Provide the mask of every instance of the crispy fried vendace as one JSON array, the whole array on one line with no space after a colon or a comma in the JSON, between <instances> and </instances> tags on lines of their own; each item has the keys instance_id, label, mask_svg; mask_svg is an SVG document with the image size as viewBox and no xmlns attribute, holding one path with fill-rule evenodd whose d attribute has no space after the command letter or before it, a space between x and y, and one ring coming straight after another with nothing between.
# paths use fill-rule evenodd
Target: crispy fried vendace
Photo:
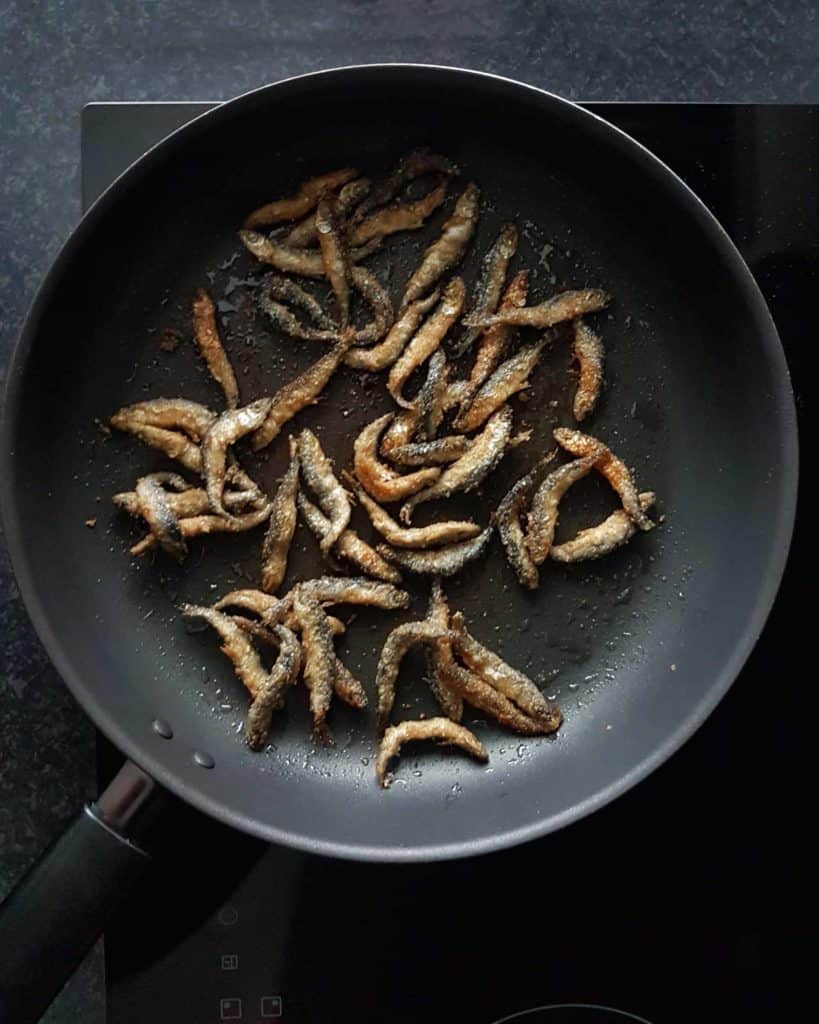
<instances>
[{"instance_id":1,"label":"crispy fried vendace","mask_svg":"<svg viewBox=\"0 0 819 1024\"><path fill-rule=\"evenodd\" d=\"M430 174L450 177L458 173L457 167L450 161L444 157L425 149L418 149L404 156L396 168L384 181L377 185L355 211L350 219L352 225L357 225L373 210L390 202L413 180Z\"/></svg>"},{"instance_id":2,"label":"crispy fried vendace","mask_svg":"<svg viewBox=\"0 0 819 1024\"><path fill-rule=\"evenodd\" d=\"M405 409L396 414L382 434L379 446L379 451L382 456L392 459L392 453L398 448L410 443L420 428L423 417L419 402L410 409Z\"/></svg>"},{"instance_id":3,"label":"crispy fried vendace","mask_svg":"<svg viewBox=\"0 0 819 1024\"><path fill-rule=\"evenodd\" d=\"M302 322L287 305L272 298L271 293L263 292L259 295L258 302L259 308L271 321L274 325L290 336L303 340L326 342L338 340L339 334L337 327L318 327Z\"/></svg>"},{"instance_id":4,"label":"crispy fried vendace","mask_svg":"<svg viewBox=\"0 0 819 1024\"><path fill-rule=\"evenodd\" d=\"M202 467L206 487L212 510L218 515L229 517L222 500L226 479L228 452L229 446L243 437L257 430L265 420L271 408L271 399L265 397L246 406L225 412L209 427L202 441Z\"/></svg>"},{"instance_id":5,"label":"crispy fried vendace","mask_svg":"<svg viewBox=\"0 0 819 1024\"><path fill-rule=\"evenodd\" d=\"M455 462L467 453L475 442L462 435L451 435L433 440L410 443L398 446L388 453L391 461L400 466L409 467L419 467L439 465Z\"/></svg>"},{"instance_id":6,"label":"crispy fried vendace","mask_svg":"<svg viewBox=\"0 0 819 1024\"><path fill-rule=\"evenodd\" d=\"M250 511L224 516L213 514L194 515L179 520L179 528L183 538L188 539L212 534L227 533L235 534L248 531L264 523L270 514L272 504L268 503ZM140 555L156 546L156 537L152 532L130 549L132 555Z\"/></svg>"},{"instance_id":7,"label":"crispy fried vendace","mask_svg":"<svg viewBox=\"0 0 819 1024\"><path fill-rule=\"evenodd\" d=\"M562 715L555 705L547 701L532 680L523 673L509 665L495 653L478 642L467 629L462 612L456 612L451 618L451 625L455 634L453 645L455 652L469 668L500 693L509 699L527 715L543 726L545 732L555 731L562 723Z\"/></svg>"},{"instance_id":8,"label":"crispy fried vendace","mask_svg":"<svg viewBox=\"0 0 819 1024\"><path fill-rule=\"evenodd\" d=\"M202 455L198 444L182 433L125 418L118 413L109 421L112 427L136 437L152 448L163 453L171 459L178 462L185 468L199 475L203 473Z\"/></svg>"},{"instance_id":9,"label":"crispy fried vendace","mask_svg":"<svg viewBox=\"0 0 819 1024\"><path fill-rule=\"evenodd\" d=\"M343 168L310 179L302 183L295 195L268 203L258 208L248 215L244 222L244 228L254 228L273 225L286 221L302 218L314 208L323 194L334 191L357 177L358 172L351 168Z\"/></svg>"},{"instance_id":10,"label":"crispy fried vendace","mask_svg":"<svg viewBox=\"0 0 819 1024\"><path fill-rule=\"evenodd\" d=\"M307 278L325 278L325 268L321 253L317 251L291 247L251 230L240 230L239 237L246 249L261 262L269 264L282 273L290 273ZM352 263L360 262L380 249L382 243L380 239L374 239L363 246L350 249L349 258Z\"/></svg>"},{"instance_id":11,"label":"crispy fried vendace","mask_svg":"<svg viewBox=\"0 0 819 1024\"><path fill-rule=\"evenodd\" d=\"M376 675L377 705L377 731L380 736L388 726L395 698L396 685L402 660L411 647L421 644L428 644L448 635L447 627L442 628L436 621L429 619L406 623L395 628L388 634L380 655Z\"/></svg>"},{"instance_id":12,"label":"crispy fried vendace","mask_svg":"<svg viewBox=\"0 0 819 1024\"><path fill-rule=\"evenodd\" d=\"M421 414L418 432L420 440L430 440L435 438L448 408L447 397L448 393L449 369L446 353L439 347L429 359L426 378L419 391L417 398L413 403Z\"/></svg>"},{"instance_id":13,"label":"crispy fried vendace","mask_svg":"<svg viewBox=\"0 0 819 1024\"><path fill-rule=\"evenodd\" d=\"M322 553L327 554L339 538L348 525L351 513L350 497L335 475L331 461L326 455L316 435L308 429L304 429L298 437L298 450L302 475L307 485L317 498L320 507L328 519L328 528L320 542Z\"/></svg>"},{"instance_id":14,"label":"crispy fried vendace","mask_svg":"<svg viewBox=\"0 0 819 1024\"><path fill-rule=\"evenodd\" d=\"M518 233L515 225L510 223L503 226L496 240L484 259L482 272L477 286L470 317L480 318L493 314L496 310L502 294L509 264L517 249ZM453 355L460 358L474 343L481 333L481 327L469 327L453 348Z\"/></svg>"},{"instance_id":15,"label":"crispy fried vendace","mask_svg":"<svg viewBox=\"0 0 819 1024\"><path fill-rule=\"evenodd\" d=\"M409 304L394 321L385 339L371 348L353 348L346 354L345 363L353 368L373 372L377 372L391 366L401 354L410 339L415 333L424 316L438 300L439 292L435 291L428 296Z\"/></svg>"},{"instance_id":16,"label":"crispy fried vendace","mask_svg":"<svg viewBox=\"0 0 819 1024\"><path fill-rule=\"evenodd\" d=\"M370 193L371 183L368 178L359 178L345 184L338 193L338 202L339 212L346 217ZM316 244L318 236L315 214L311 212L292 228L285 238L285 244L292 247L308 247Z\"/></svg>"},{"instance_id":17,"label":"crispy fried vendace","mask_svg":"<svg viewBox=\"0 0 819 1024\"><path fill-rule=\"evenodd\" d=\"M596 526L579 531L576 537L560 545L552 546L549 553L553 560L564 563L571 563L603 557L626 543L635 533L637 528L628 513L622 508L617 510ZM642 492L637 496L642 510L646 511L652 507L655 501L654 492Z\"/></svg>"},{"instance_id":18,"label":"crispy fried vendace","mask_svg":"<svg viewBox=\"0 0 819 1024\"><path fill-rule=\"evenodd\" d=\"M165 497L171 510L176 517L181 520L207 514L210 510L210 504L205 490L189 484L184 491L178 493L166 491ZM231 512L240 512L249 507L256 507L266 503L257 501L259 492L255 490L235 491L225 490L223 497L226 508ZM132 516L140 516L139 505L135 491L115 493L112 500L115 505Z\"/></svg>"},{"instance_id":19,"label":"crispy fried vendace","mask_svg":"<svg viewBox=\"0 0 819 1024\"><path fill-rule=\"evenodd\" d=\"M230 592L218 600L213 606L215 610L220 611L237 608L251 612L268 625L281 620L285 612L285 605L281 599L260 590L252 589L243 589Z\"/></svg>"},{"instance_id":20,"label":"crispy fried vendace","mask_svg":"<svg viewBox=\"0 0 819 1024\"><path fill-rule=\"evenodd\" d=\"M391 727L386 731L382 740L376 763L376 774L380 785L384 788L389 788L391 780L388 770L389 762L399 754L402 745L410 741L431 740L458 747L479 761L486 763L489 758L487 750L469 730L447 718L434 718L417 721L406 721Z\"/></svg>"},{"instance_id":21,"label":"crispy fried vendace","mask_svg":"<svg viewBox=\"0 0 819 1024\"><path fill-rule=\"evenodd\" d=\"M423 296L442 278L445 273L460 262L474 233L478 217L479 191L476 185L470 183L457 200L452 213L443 226L441 235L425 252L421 263L407 283L400 306L401 310L410 303Z\"/></svg>"},{"instance_id":22,"label":"crispy fried vendace","mask_svg":"<svg viewBox=\"0 0 819 1024\"><path fill-rule=\"evenodd\" d=\"M297 523L297 507L296 502L299 485L299 463L298 450L295 440L290 438L290 461L286 472L280 482L273 500L269 523L261 549L261 581L263 590L273 593L280 587L285 577L289 552Z\"/></svg>"},{"instance_id":23,"label":"crispy fried vendace","mask_svg":"<svg viewBox=\"0 0 819 1024\"><path fill-rule=\"evenodd\" d=\"M235 673L254 700L264 689L268 679L268 674L262 665L260 657L245 631L234 622L231 617L213 608L183 603L178 610L186 618L196 618L207 622L219 635L221 642L221 651L232 662Z\"/></svg>"},{"instance_id":24,"label":"crispy fried vendace","mask_svg":"<svg viewBox=\"0 0 819 1024\"><path fill-rule=\"evenodd\" d=\"M352 564L369 576L391 583L401 583L401 573L380 555L352 529L345 528L332 547L333 552ZM330 528L330 520L303 494L299 494L298 501L299 509L306 524L321 543Z\"/></svg>"},{"instance_id":25,"label":"crispy fried vendace","mask_svg":"<svg viewBox=\"0 0 819 1024\"><path fill-rule=\"evenodd\" d=\"M267 294L273 299L303 311L317 328L324 331L337 333L338 327L337 323L325 313L319 301L307 290L291 279L278 275L273 275L266 279Z\"/></svg>"},{"instance_id":26,"label":"crispy fried vendace","mask_svg":"<svg viewBox=\"0 0 819 1024\"><path fill-rule=\"evenodd\" d=\"M529 511L526 544L532 560L537 567L548 557L552 545L557 525L560 501L571 486L586 476L593 469L598 452L560 466L551 472L540 484L534 494Z\"/></svg>"},{"instance_id":27,"label":"crispy fried vendace","mask_svg":"<svg viewBox=\"0 0 819 1024\"><path fill-rule=\"evenodd\" d=\"M552 434L561 446L572 454L583 457L592 454L596 454L595 467L607 480L619 496L625 510L640 529L646 531L653 529L656 524L648 517L640 505L637 489L631 473L623 462L602 442L577 430L566 428L556 428Z\"/></svg>"},{"instance_id":28,"label":"crispy fried vendace","mask_svg":"<svg viewBox=\"0 0 819 1024\"><path fill-rule=\"evenodd\" d=\"M316 227L318 234L319 246L326 276L332 289L336 301L337 321L342 329L349 324L350 300L350 271L351 267L345 233L345 227L335 197L325 194L319 201L316 212Z\"/></svg>"},{"instance_id":29,"label":"crispy fried vendace","mask_svg":"<svg viewBox=\"0 0 819 1024\"><path fill-rule=\"evenodd\" d=\"M338 658L335 659L334 690L335 694L349 706L359 710L366 707L368 703L366 692L362 684Z\"/></svg>"},{"instance_id":30,"label":"crispy fried vendace","mask_svg":"<svg viewBox=\"0 0 819 1024\"><path fill-rule=\"evenodd\" d=\"M508 324L516 326L525 326L544 329L569 320L600 311L606 307L610 300L609 294L602 290L589 288L563 292L535 306L515 307L500 311L490 316L478 317L471 316L464 318L464 325L479 327L488 327L498 324Z\"/></svg>"},{"instance_id":31,"label":"crispy fried vendace","mask_svg":"<svg viewBox=\"0 0 819 1024\"><path fill-rule=\"evenodd\" d=\"M460 407L459 414L464 415L476 394L498 366L506 352L515 328L507 324L498 324L481 330L474 362L470 375L458 397ZM524 270L515 275L505 292L499 307L501 311L524 306L528 292L528 272Z\"/></svg>"},{"instance_id":32,"label":"crispy fried vendace","mask_svg":"<svg viewBox=\"0 0 819 1024\"><path fill-rule=\"evenodd\" d=\"M325 613L319 602L297 587L293 603L293 611L301 626L303 661L303 677L308 690L315 735L325 744L330 745L332 741L326 723L326 718L331 702L336 674L336 658L333 646L333 633Z\"/></svg>"},{"instance_id":33,"label":"crispy fried vendace","mask_svg":"<svg viewBox=\"0 0 819 1024\"><path fill-rule=\"evenodd\" d=\"M457 722L461 720L463 712L463 701L458 694L447 688L445 681L445 669L453 660L452 644L450 638L442 638L429 645L427 653L428 675L431 690L445 715L450 719ZM440 578L434 578L431 587L427 614L427 618L443 629L449 629L450 611Z\"/></svg>"},{"instance_id":34,"label":"crispy fried vendace","mask_svg":"<svg viewBox=\"0 0 819 1024\"><path fill-rule=\"evenodd\" d=\"M501 501L495 515L495 520L501 541L506 551L507 558L521 584L528 589L536 589L539 584L539 573L528 549L522 519L530 503L537 482L545 466L554 459L557 449L555 449L512 486Z\"/></svg>"},{"instance_id":35,"label":"crispy fried vendace","mask_svg":"<svg viewBox=\"0 0 819 1024\"><path fill-rule=\"evenodd\" d=\"M573 353L579 367L578 383L573 402L573 411L575 419L579 422L592 412L598 401L603 385L604 348L601 338L586 325L580 318L573 323Z\"/></svg>"},{"instance_id":36,"label":"crispy fried vendace","mask_svg":"<svg viewBox=\"0 0 819 1024\"><path fill-rule=\"evenodd\" d=\"M434 550L409 550L393 547L387 544L380 544L377 549L385 558L414 574L444 576L452 576L459 572L470 562L480 557L487 548L492 532L490 525L474 538L445 546Z\"/></svg>"},{"instance_id":37,"label":"crispy fried vendace","mask_svg":"<svg viewBox=\"0 0 819 1024\"><path fill-rule=\"evenodd\" d=\"M453 423L455 429L468 432L478 429L483 423L513 395L529 386L529 378L537 363L547 339L543 338L536 343L526 346L499 366L482 386L466 409L456 417Z\"/></svg>"},{"instance_id":38,"label":"crispy fried vendace","mask_svg":"<svg viewBox=\"0 0 819 1024\"><path fill-rule=\"evenodd\" d=\"M412 201L399 201L384 207L351 227L349 234L350 245L362 245L374 238L381 238L400 232L415 230L421 227L429 216L442 205L446 197L447 184L444 180L422 198Z\"/></svg>"},{"instance_id":39,"label":"crispy fried vendace","mask_svg":"<svg viewBox=\"0 0 819 1024\"><path fill-rule=\"evenodd\" d=\"M285 691L295 683L301 668L301 645L293 632L283 625L275 624L268 628L279 649L278 656L260 690L255 696L246 714L245 733L248 744L254 750L262 749L266 741L273 713L283 707Z\"/></svg>"},{"instance_id":40,"label":"crispy fried vendace","mask_svg":"<svg viewBox=\"0 0 819 1024\"><path fill-rule=\"evenodd\" d=\"M408 593L391 584L358 577L319 577L297 585L285 598L298 591L318 601L323 605L340 604L349 604L374 607L389 610L409 608L410 598Z\"/></svg>"},{"instance_id":41,"label":"crispy fried vendace","mask_svg":"<svg viewBox=\"0 0 819 1024\"><path fill-rule=\"evenodd\" d=\"M216 320L216 308L210 296L205 290L200 288L194 297L192 318L196 343L211 375L223 392L228 409L237 408L239 397L238 383L232 366L223 346Z\"/></svg>"},{"instance_id":42,"label":"crispy fried vendace","mask_svg":"<svg viewBox=\"0 0 819 1024\"><path fill-rule=\"evenodd\" d=\"M356 477L368 493L378 501L387 502L398 501L415 493L438 478L441 470L436 467L429 467L402 476L379 460L378 451L380 437L393 418L393 413L388 413L369 424L359 434L354 443L354 465Z\"/></svg>"},{"instance_id":43,"label":"crispy fried vendace","mask_svg":"<svg viewBox=\"0 0 819 1024\"><path fill-rule=\"evenodd\" d=\"M278 435L284 425L306 406L314 403L338 368L354 340L352 334L348 332L343 334L333 348L302 373L279 389L273 397L267 416L253 436L252 442L254 450L258 451L270 444Z\"/></svg>"},{"instance_id":44,"label":"crispy fried vendace","mask_svg":"<svg viewBox=\"0 0 819 1024\"><path fill-rule=\"evenodd\" d=\"M368 515L375 529L382 534L387 542L396 547L422 549L457 542L475 537L482 531L478 524L468 521L454 521L434 523L424 527L405 529L398 523L350 476L344 476L355 489L355 493Z\"/></svg>"},{"instance_id":45,"label":"crispy fried vendace","mask_svg":"<svg viewBox=\"0 0 819 1024\"><path fill-rule=\"evenodd\" d=\"M463 701L495 718L499 723L521 735L543 735L554 730L540 721L533 719L520 710L510 699L501 693L475 673L457 662L449 648L445 648L438 658L438 668L441 680L446 689L459 695Z\"/></svg>"},{"instance_id":46,"label":"crispy fried vendace","mask_svg":"<svg viewBox=\"0 0 819 1024\"><path fill-rule=\"evenodd\" d=\"M479 485L501 460L510 443L513 417L511 408L506 406L495 413L465 455L445 469L438 479L424 490L417 493L406 502L400 512L401 521L408 524L416 507L424 502L445 498L459 492L469 492Z\"/></svg>"},{"instance_id":47,"label":"crispy fried vendace","mask_svg":"<svg viewBox=\"0 0 819 1024\"><path fill-rule=\"evenodd\" d=\"M387 389L397 403L405 408L410 408L413 403L402 395L404 385L415 369L421 365L438 349L451 326L459 317L462 309L465 295L465 287L461 278L455 276L444 289L439 305L417 331L390 370L387 382Z\"/></svg>"},{"instance_id":48,"label":"crispy fried vendace","mask_svg":"<svg viewBox=\"0 0 819 1024\"><path fill-rule=\"evenodd\" d=\"M170 488L178 492L185 491L189 486L187 481L176 473L160 472L147 475L137 481L135 491L138 513L144 519L157 543L167 553L181 562L188 553L178 518L169 504L167 489Z\"/></svg>"},{"instance_id":49,"label":"crispy fried vendace","mask_svg":"<svg viewBox=\"0 0 819 1024\"><path fill-rule=\"evenodd\" d=\"M158 398L137 403L120 409L110 419L110 426L125 432L133 432L132 428L138 426L148 426L168 431L180 431L188 435L194 442L200 442L207 430L217 418L217 414L199 403L180 398Z\"/></svg>"}]
</instances>

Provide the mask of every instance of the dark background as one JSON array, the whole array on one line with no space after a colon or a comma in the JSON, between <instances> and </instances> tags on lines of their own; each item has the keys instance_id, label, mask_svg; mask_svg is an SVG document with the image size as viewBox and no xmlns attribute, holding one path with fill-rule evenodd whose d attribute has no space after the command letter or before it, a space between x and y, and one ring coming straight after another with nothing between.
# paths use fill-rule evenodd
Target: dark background
<instances>
[{"instance_id":1,"label":"dark background","mask_svg":"<svg viewBox=\"0 0 819 1024\"><path fill-rule=\"evenodd\" d=\"M819 14L812 0L716 3L577 0L546 2L460 0L418 3L395 0L358 0L334 4L287 0L201 4L184 0L112 4L91 0L26 3L0 3L0 305L0 378L25 311L44 271L79 216L79 113L85 102L106 100L223 99L275 79L324 67L379 61L416 61L471 67L508 75L575 99L780 102L819 102ZM0 898L95 785L93 731L47 662L21 605L0 538ZM100 953L98 949L46 1017L52 1023L101 1024L104 1018Z\"/></svg>"}]
</instances>

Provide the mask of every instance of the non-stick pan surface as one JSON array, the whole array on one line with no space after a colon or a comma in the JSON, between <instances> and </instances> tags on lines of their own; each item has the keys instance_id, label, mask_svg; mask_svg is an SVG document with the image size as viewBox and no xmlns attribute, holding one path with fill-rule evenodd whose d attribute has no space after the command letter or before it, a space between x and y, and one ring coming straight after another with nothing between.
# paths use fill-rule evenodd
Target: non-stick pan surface
<instances>
[{"instance_id":1,"label":"non-stick pan surface","mask_svg":"<svg viewBox=\"0 0 819 1024\"><path fill-rule=\"evenodd\" d=\"M147 772L201 809L264 838L331 855L390 860L450 857L486 851L541 835L596 808L637 782L689 736L730 686L754 643L776 592L792 529L797 461L792 395L777 335L755 283L727 237L689 190L645 150L608 124L553 96L491 76L437 68L389 66L347 69L292 79L243 97L186 126L136 164L92 208L56 262L33 308L11 368L3 446L6 525L16 571L32 618L58 670L100 728ZM474 633L537 678L565 709L566 724L554 740L519 739L469 714L492 759L486 768L437 750L408 750L389 793L374 783L372 717L333 708L334 749L314 746L302 695L295 692L272 728L270 750L253 755L239 731L245 697L210 633L189 634L174 609L181 600L206 602L255 578L260 534L212 539L194 549L184 567L128 557L136 527L113 509L109 497L163 460L128 437L104 437L93 421L143 397L182 395L215 405L220 401L190 342L189 309L194 288L207 285L217 298L245 400L268 393L318 355L318 346L276 337L255 312L252 288L241 283L259 272L237 243L236 230L246 212L271 197L287 194L306 176L349 163L377 175L418 144L453 157L483 190L484 208L467 278L503 220L514 219L523 231L517 264L533 267L536 299L565 284L602 284L616 299L599 323L608 348L607 393L589 426L633 466L640 486L657 490L662 526L605 560L571 568L549 566L535 595L520 590L494 541L491 554L447 587L454 607L464 609ZM515 404L536 439L507 458L483 494L457 506L485 519L500 494L547 443L552 426L569 422L570 352L558 344L550 352L529 402ZM293 425L314 427L339 465L348 463L357 429L387 407L382 380L343 371L321 402ZM380 644L398 614L356 613L339 651L355 673L370 682ZM567 499L562 531L595 521L614 499L592 481ZM430 231L389 246L403 255L373 262L397 293ZM421 661L410 660L400 686L399 715L429 708ZM291 580L320 572L315 544L300 528ZM284 438L269 455L246 463L271 488L284 465ZM185 338L172 354L159 344L169 327ZM424 607L426 587L410 585L417 598L411 617ZM172 726L171 740L153 729L158 718Z\"/></svg>"}]
</instances>

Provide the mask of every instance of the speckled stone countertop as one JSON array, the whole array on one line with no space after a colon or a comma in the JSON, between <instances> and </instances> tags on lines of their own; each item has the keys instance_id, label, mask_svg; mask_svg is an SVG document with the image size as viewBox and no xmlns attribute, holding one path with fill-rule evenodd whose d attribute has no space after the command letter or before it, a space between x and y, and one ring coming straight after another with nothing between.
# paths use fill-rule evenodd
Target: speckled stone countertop
<instances>
[{"instance_id":1,"label":"speckled stone countertop","mask_svg":"<svg viewBox=\"0 0 819 1024\"><path fill-rule=\"evenodd\" d=\"M813 0L656 3L652 0L578 0L490 3L480 0L429 0L421 5L390 0L348 0L334 4L302 0L232 0L203 5L190 0L113 4L97 0L46 0L38 5L9 0L0 5L0 160L3 200L0 206L0 373L2 377L21 319L48 264L79 217L80 109L89 101L118 100L222 99L282 77L331 66L382 61L409 61L456 65L494 71L583 100L819 102L819 16ZM94 788L93 730L61 684L34 635L21 602L0 542L0 897ZM48 1013L49 1023L105 1021L101 951L99 947Z\"/></svg>"}]
</instances>

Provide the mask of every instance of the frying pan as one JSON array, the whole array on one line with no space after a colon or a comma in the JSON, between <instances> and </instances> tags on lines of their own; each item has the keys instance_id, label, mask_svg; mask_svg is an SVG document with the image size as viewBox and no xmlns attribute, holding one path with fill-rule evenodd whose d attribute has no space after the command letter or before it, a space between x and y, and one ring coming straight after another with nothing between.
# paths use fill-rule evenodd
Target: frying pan
<instances>
[{"instance_id":1,"label":"frying pan","mask_svg":"<svg viewBox=\"0 0 819 1024\"><path fill-rule=\"evenodd\" d=\"M182 128L136 163L93 205L56 260L32 307L11 365L2 440L3 512L13 564L29 613L56 667L96 724L131 759L106 793L83 813L6 904L0 924L0 1009L19 1023L36 1018L146 860L131 830L165 790L247 833L314 853L368 860L401 861L463 857L534 839L592 812L644 778L694 732L731 685L763 627L785 564L795 509L797 442L791 387L778 336L754 280L729 239L692 192L648 151L604 121L555 96L487 74L420 66L372 66L329 71L281 82L236 99ZM203 284L216 293L245 401L266 393L316 358L317 347L275 336L255 313L253 261L240 250L235 231L247 211L324 170L350 164L381 175L408 149L424 144L453 158L481 186L485 206L466 275L468 285L502 221L514 218L522 229L518 264L533 267L535 299L567 284L603 284L615 296L611 311L598 321L609 351L606 396L589 427L633 466L640 487L657 491L662 525L598 564L550 568L534 595L519 589L497 546L447 587L452 606L463 610L475 634L532 674L564 707L566 724L554 740L522 741L470 717L490 752L485 769L443 752L409 751L389 793L374 784L372 722L341 707L333 710L334 749L317 749L308 739L308 713L296 693L273 725L270 750L254 755L237 734L244 697L210 635L187 632L174 609L180 600L208 601L254 576L259 538L216 538L193 550L185 567L128 558L135 529L110 507L110 495L163 461L127 438L102 436L93 421L148 395L182 395L217 406L219 398L188 341L191 294ZM508 456L480 496L452 508L485 518L500 494L548 443L554 425L569 422L569 352L553 344L530 400L517 406L534 439ZM346 371L334 378L323 402L296 421L316 428L337 464L347 463L357 429L387 407L382 384ZM370 680L378 648L397 616L362 611L351 624L340 652L353 671ZM396 294L436 225L375 258L372 265ZM567 503L561 520L568 534L614 506L604 487L590 480ZM410 661L399 704L402 717L429 709L418 665ZM323 571L308 537L298 534L291 576L296 580ZM284 467L284 442L247 466L270 488ZM175 353L164 352L158 342L169 327L187 336ZM414 616L425 604L424 586L414 586Z\"/></svg>"}]
</instances>

